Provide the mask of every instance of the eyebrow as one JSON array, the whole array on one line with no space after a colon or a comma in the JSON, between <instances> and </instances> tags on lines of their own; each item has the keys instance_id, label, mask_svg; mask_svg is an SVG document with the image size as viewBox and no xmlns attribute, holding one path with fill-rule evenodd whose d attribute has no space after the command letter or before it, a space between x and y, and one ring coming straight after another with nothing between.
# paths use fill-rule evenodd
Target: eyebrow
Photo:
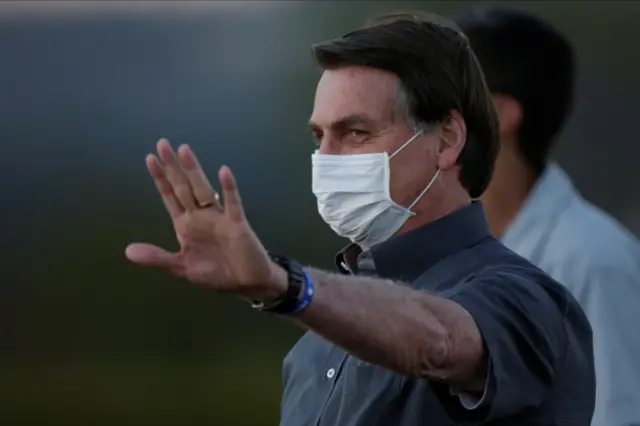
<instances>
[{"instance_id":1,"label":"eyebrow","mask_svg":"<svg viewBox=\"0 0 640 426\"><path fill-rule=\"evenodd\" d=\"M348 127L359 124L370 124L374 121L370 117L364 114L354 114L342 118L330 124L330 128L343 128ZM320 128L319 125L310 120L308 126L310 130L314 130Z\"/></svg>"}]
</instances>

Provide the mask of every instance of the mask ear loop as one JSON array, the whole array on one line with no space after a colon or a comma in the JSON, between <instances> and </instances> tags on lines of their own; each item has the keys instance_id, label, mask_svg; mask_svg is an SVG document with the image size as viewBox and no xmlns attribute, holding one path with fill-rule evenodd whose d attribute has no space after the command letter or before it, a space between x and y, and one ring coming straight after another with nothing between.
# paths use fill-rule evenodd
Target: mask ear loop
<instances>
[{"instance_id":1,"label":"mask ear loop","mask_svg":"<svg viewBox=\"0 0 640 426\"><path fill-rule=\"evenodd\" d=\"M399 153L408 145L425 132L426 128L423 128L415 134L406 142L395 151L394 153L389 156L389 160L395 156Z\"/></svg>"},{"instance_id":2,"label":"mask ear loop","mask_svg":"<svg viewBox=\"0 0 640 426\"><path fill-rule=\"evenodd\" d=\"M440 173L440 169L438 168L429 183L418 196L411 205L406 208L410 211L415 205L433 185L436 181ZM389 160L392 158L400 152L408 145L421 135L428 129L423 128L414 135L406 142L396 150L393 154L389 156Z\"/></svg>"},{"instance_id":3,"label":"mask ear loop","mask_svg":"<svg viewBox=\"0 0 640 426\"><path fill-rule=\"evenodd\" d=\"M411 210L415 205L434 184L440 173L440 169L438 168L435 173L428 185L425 188L418 196L415 200L408 208L408 210Z\"/></svg>"}]
</instances>

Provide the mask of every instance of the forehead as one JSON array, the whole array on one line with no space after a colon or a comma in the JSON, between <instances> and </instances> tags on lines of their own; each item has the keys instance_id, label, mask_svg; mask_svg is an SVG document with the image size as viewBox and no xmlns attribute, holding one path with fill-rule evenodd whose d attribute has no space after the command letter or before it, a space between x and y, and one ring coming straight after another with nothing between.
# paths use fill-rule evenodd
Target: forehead
<instances>
[{"instance_id":1,"label":"forehead","mask_svg":"<svg viewBox=\"0 0 640 426\"><path fill-rule=\"evenodd\" d=\"M399 78L392 73L377 69L365 67L345 67L337 69L324 71L317 87L313 111L311 121L319 126L328 126L349 116L365 116L374 121L390 120L394 114L399 85Z\"/></svg>"}]
</instances>

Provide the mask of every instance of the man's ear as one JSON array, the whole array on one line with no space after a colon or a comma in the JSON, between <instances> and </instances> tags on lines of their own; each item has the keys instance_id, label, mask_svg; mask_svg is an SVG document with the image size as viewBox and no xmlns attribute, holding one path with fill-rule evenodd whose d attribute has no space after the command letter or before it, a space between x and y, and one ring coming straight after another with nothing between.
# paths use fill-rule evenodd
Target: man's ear
<instances>
[{"instance_id":1,"label":"man's ear","mask_svg":"<svg viewBox=\"0 0 640 426\"><path fill-rule=\"evenodd\" d=\"M442 170L446 170L450 169L456 165L459 156L466 142L467 133L466 124L459 112L452 110L446 120L442 122L440 134L440 144L438 154L438 167Z\"/></svg>"},{"instance_id":2,"label":"man's ear","mask_svg":"<svg viewBox=\"0 0 640 426\"><path fill-rule=\"evenodd\" d=\"M498 115L500 136L509 136L516 134L522 123L523 113L522 104L511 96L497 93L492 95L494 106ZM501 139L507 139L506 137L502 137Z\"/></svg>"}]
</instances>

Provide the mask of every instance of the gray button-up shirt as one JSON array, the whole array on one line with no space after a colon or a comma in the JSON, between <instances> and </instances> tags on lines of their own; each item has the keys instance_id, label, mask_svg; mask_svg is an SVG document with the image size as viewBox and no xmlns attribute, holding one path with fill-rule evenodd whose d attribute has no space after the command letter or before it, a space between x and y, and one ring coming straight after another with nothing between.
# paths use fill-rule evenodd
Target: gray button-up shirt
<instances>
[{"instance_id":1,"label":"gray button-up shirt","mask_svg":"<svg viewBox=\"0 0 640 426\"><path fill-rule=\"evenodd\" d=\"M481 205L477 203L421 228L395 237L362 254L354 245L338 255L339 270L346 274L374 275L407 283L420 290L432 292L459 303L473 316L482 334L489 361L489 376L484 394L475 396L474 403L466 402L448 386L416 377L406 377L354 357L312 332L306 333L285 358L283 371L284 381L281 426L448 426L466 424L505 426L518 425L588 426L592 416L595 390L591 333L588 322L578 304L566 289L523 258L510 251L491 236ZM398 345L411 343L398 341Z\"/></svg>"},{"instance_id":2,"label":"gray button-up shirt","mask_svg":"<svg viewBox=\"0 0 640 426\"><path fill-rule=\"evenodd\" d=\"M630 233L611 217L582 198L560 167L552 163L547 168L518 216L503 237L503 243L511 249L530 260L568 288L581 304L592 325L594 336L594 351L597 382L596 405L592 426L640 426L640 333L637 328L640 323L640 243Z\"/></svg>"}]
</instances>

